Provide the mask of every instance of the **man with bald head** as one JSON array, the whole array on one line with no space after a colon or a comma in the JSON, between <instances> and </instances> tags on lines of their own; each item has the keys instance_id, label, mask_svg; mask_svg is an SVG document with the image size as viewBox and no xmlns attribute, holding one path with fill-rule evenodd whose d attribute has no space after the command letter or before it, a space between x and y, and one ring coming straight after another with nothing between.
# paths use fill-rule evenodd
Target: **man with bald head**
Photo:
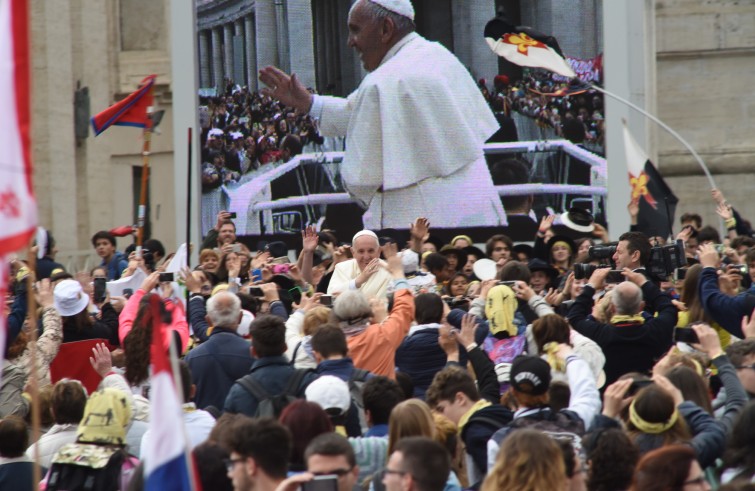
<instances>
[{"instance_id":1,"label":"man with bald head","mask_svg":"<svg viewBox=\"0 0 755 491\"><path fill-rule=\"evenodd\" d=\"M369 230L362 230L353 236L351 250L353 258L336 265L328 287L327 293L331 295L348 290L359 290L368 298L384 298L392 277L386 268L385 262L380 260L380 245L377 235Z\"/></svg>"},{"instance_id":2,"label":"man with bald head","mask_svg":"<svg viewBox=\"0 0 755 491\"><path fill-rule=\"evenodd\" d=\"M319 133L324 136L346 136L346 149L341 167L344 186L355 200L366 209L363 219L365 229L404 228L417 216L426 216L436 226L442 227L506 225L506 217L489 173L483 152L483 144L498 128L498 123L468 71L453 54L440 44L426 40L415 32L414 9L410 0L357 0L350 10L348 20L348 45L355 50L368 73L356 90L346 98L312 95L294 75L289 75L274 67L265 67L260 72L260 80L268 86L262 92L319 120ZM446 199L450 195L465 196L462 201Z\"/></svg>"},{"instance_id":3,"label":"man with bald head","mask_svg":"<svg viewBox=\"0 0 755 491\"><path fill-rule=\"evenodd\" d=\"M206 319L212 330L207 341L194 348L186 355L185 360L192 374L192 378L197 387L195 402L198 408L203 409L210 405L222 410L227 395L236 380L248 373L254 360L249 342L236 333L242 316L240 299L232 292L222 291L209 298L206 307Z\"/></svg>"},{"instance_id":4,"label":"man with bald head","mask_svg":"<svg viewBox=\"0 0 755 491\"><path fill-rule=\"evenodd\" d=\"M609 309L609 323L602 323L589 317L592 311L595 293L603 289L609 268L598 269L592 274L588 283L569 310L567 317L573 328L597 343L605 353L606 363L604 369L606 376L606 385L613 383L622 375L629 372L648 373L658 359L668 351L673 343L673 334L677 319L677 311L670 298L640 272L635 272L628 268L624 268L623 273L626 280L615 286L611 292L611 305ZM642 313L647 303L648 310L657 312L657 316L646 320Z\"/></svg>"}]
</instances>

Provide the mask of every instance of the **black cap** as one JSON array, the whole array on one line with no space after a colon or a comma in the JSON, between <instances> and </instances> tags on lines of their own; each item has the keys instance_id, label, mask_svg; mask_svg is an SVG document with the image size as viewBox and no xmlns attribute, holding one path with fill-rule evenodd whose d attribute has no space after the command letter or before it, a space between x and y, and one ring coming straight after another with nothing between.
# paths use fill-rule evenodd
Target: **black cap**
<instances>
[{"instance_id":1,"label":"black cap","mask_svg":"<svg viewBox=\"0 0 755 491\"><path fill-rule=\"evenodd\" d=\"M551 369L549 364L540 357L523 355L518 357L513 361L510 372L510 385L519 392L532 395L541 395L546 393L551 381Z\"/></svg>"}]
</instances>

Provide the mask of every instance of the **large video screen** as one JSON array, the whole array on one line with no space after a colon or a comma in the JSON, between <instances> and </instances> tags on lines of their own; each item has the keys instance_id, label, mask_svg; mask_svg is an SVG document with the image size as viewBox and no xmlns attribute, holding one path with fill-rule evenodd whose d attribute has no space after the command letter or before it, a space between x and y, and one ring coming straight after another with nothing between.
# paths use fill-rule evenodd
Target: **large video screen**
<instances>
[{"instance_id":1,"label":"large video screen","mask_svg":"<svg viewBox=\"0 0 755 491\"><path fill-rule=\"evenodd\" d=\"M434 230L442 236L494 229L519 241L531 241L541 216L578 207L589 209L601 223L605 221L606 170L604 156L603 98L587 84L570 82L563 77L541 69L521 69L499 61L482 38L484 22L468 41L480 44L476 56L489 56L497 70L481 74L465 63L461 34L452 34L460 8L443 10L443 0L433 9L415 1L417 33L446 46L468 70L470 79L500 128L483 145L484 161L439 171L432 181L407 182L403 170L428 163L388 151L394 159L382 174L382 183L372 183L371 168L360 169L356 180L353 169L343 166L361 150L357 144L347 145L347 135L326 137L318 119L259 92L264 85L256 79L258 70L269 62L277 62L286 74L298 69L297 75L316 94L347 96L376 74L365 70L357 53L347 45L347 2L311 1L311 8L295 11L283 1L283 11L259 5L239 14L243 1L233 11L229 2L197 1L201 82L199 111L202 147L202 233L214 227L219 210L236 212L237 233L249 241L295 238L307 224L334 231L345 240L360 229L406 229L416 216L429 216ZM584 82L601 83L602 55L579 50L583 58L571 57L565 48L567 60ZM600 28L580 32L586 43L599 47ZM313 54L310 64L301 61L300 45L310 43ZM528 10L514 9L517 22L537 20ZM465 143L450 139L439 153L450 152ZM444 77L441 63L434 73L432 63L427 78ZM431 121L440 128L454 125L454 121ZM238 17L229 21L229 9ZM383 137L377 128L374 139ZM374 141L363 147L373 149Z\"/></svg>"}]
</instances>

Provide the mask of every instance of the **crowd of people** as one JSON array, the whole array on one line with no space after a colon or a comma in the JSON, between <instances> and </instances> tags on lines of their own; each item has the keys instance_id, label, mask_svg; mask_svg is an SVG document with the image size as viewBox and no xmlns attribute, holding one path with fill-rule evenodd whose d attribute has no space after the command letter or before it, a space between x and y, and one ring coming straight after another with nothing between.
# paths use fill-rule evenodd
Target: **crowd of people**
<instances>
[{"instance_id":1,"label":"crowd of people","mask_svg":"<svg viewBox=\"0 0 755 491\"><path fill-rule=\"evenodd\" d=\"M155 321L163 326L165 351L172 346L181 358L178 379L195 468L204 489L293 491L314 480L331 479L338 490L374 489L595 490L747 489L755 474L753 432L755 381L755 243L748 223L714 190L717 209L729 228L725 239L693 213L680 217L687 266L660 277L651 250L663 241L632 229L611 242L604 228L594 225L579 239L552 225L554 216L544 217L532 242L515 244L505 235L482 237L456 236L446 245L435 237L427 219L416 219L406 239L385 231L362 231L346 241L329 230L305 229L295 261L284 243L273 242L254 254L238 240L230 213L220 212L215 229L204 239L196 268L183 268L176 283L160 276L173 259L156 239L148 240L142 253L117 251L116 237L104 230L93 235L91 243L103 262L90 272L67 272L55 260L56 244L49 232L35 267L36 288L28 290L29 263L14 261L12 295L7 299L9 339L0 392L0 489L29 489L35 458L47 489L73 489L87 478L106 489L141 489L151 401L149 346ZM97 280L109 285L139 277L142 285L120 297L97 291ZM42 435L30 441L31 401L40 406ZM148 308L152 296L161 299L159 320ZM35 296L36 316L27 316L30 297ZM69 351L83 341L86 353Z\"/></svg>"},{"instance_id":2,"label":"crowd of people","mask_svg":"<svg viewBox=\"0 0 755 491\"><path fill-rule=\"evenodd\" d=\"M491 87L484 78L478 81L483 94L495 112L509 114L513 111L534 120L540 127L552 129L557 137L563 138L575 143L586 145L592 151L602 155L604 151L604 140L605 136L603 95L583 83L561 82L554 81L550 72L539 70L530 70L526 75L515 81L510 81L507 75L498 75L493 80Z\"/></svg>"},{"instance_id":3,"label":"crowd of people","mask_svg":"<svg viewBox=\"0 0 755 491\"><path fill-rule=\"evenodd\" d=\"M502 126L459 61L450 52L415 33L414 8L409 0L358 0L349 10L349 43L369 73L351 99L312 95L295 76L274 67L263 67L259 77L267 87L257 95L231 84L203 110L203 184L206 190L241 179L252 170L288 158L319 138L307 112L318 120L324 135L347 138L343 167L347 188L376 216L388 214L410 230L361 230L351 237L307 225L294 249L280 241L253 252L236 233L233 215L223 210L198 249L198 264L189 265L185 246L172 253L154 238L120 252L113 232L99 231L90 240L102 263L90 271L67 271L57 261L54 236L40 233L28 261L13 260L6 303L7 339L0 389L0 489L93 490L141 490L159 472L157 458L173 458L180 436L166 437L164 408L181 404L182 434L191 451L190 472L163 476L173 484L196 478L205 490L265 491L374 490L591 490L749 490L755 478L755 275L755 240L749 223L714 189L713 198L727 229L725 238L694 214L683 214L677 238L649 237L638 229L639 202L628 204L632 228L612 239L587 211L577 208L536 221L531 218L532 196L497 197L492 183L526 182L526 164L514 158L501 159L485 174L482 142ZM549 92L555 88L541 79L515 83L492 101L505 112L507 105L554 125L577 121L580 133L589 133L588 117L599 127L601 100L584 96L539 104L527 89ZM534 225L528 241L516 243L507 235L437 237L431 217L460 218L466 226L498 224L505 207L510 228ZM465 216L453 198L433 206L424 196L447 195L451 189L471 203ZM175 394L165 390L168 371L175 378Z\"/></svg>"},{"instance_id":4,"label":"crowd of people","mask_svg":"<svg viewBox=\"0 0 755 491\"><path fill-rule=\"evenodd\" d=\"M294 110L269 97L228 80L220 93L213 97L200 97L200 117L202 152L202 190L207 191L232 182L237 182L247 173L278 161L285 161L302 152L305 147L309 150L321 149L325 140L318 133L312 118L307 115L296 114Z\"/></svg>"}]
</instances>

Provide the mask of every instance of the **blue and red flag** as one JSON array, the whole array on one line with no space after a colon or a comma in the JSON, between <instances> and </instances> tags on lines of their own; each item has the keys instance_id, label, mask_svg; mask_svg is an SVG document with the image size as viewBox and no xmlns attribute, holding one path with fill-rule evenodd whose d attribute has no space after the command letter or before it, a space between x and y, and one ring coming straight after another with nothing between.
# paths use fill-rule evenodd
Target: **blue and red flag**
<instances>
[{"instance_id":1,"label":"blue and red flag","mask_svg":"<svg viewBox=\"0 0 755 491\"><path fill-rule=\"evenodd\" d=\"M145 484L144 489L148 491L202 491L198 480L194 478L189 459L191 458L184 422L182 407L172 373L170 361L165 349L163 329L167 327L161 322L159 298L156 294L150 297L150 310L153 324L151 348L150 352L152 365L149 431L152 436L142 448L142 458L144 466Z\"/></svg>"},{"instance_id":2,"label":"blue and red flag","mask_svg":"<svg viewBox=\"0 0 755 491\"><path fill-rule=\"evenodd\" d=\"M91 122L96 136L103 132L112 125L129 126L144 128L151 128L151 122L148 111L149 107L153 105L153 94L152 89L157 75L150 75L143 79L138 90L134 92L124 99L120 101L101 112L91 118Z\"/></svg>"}]
</instances>

